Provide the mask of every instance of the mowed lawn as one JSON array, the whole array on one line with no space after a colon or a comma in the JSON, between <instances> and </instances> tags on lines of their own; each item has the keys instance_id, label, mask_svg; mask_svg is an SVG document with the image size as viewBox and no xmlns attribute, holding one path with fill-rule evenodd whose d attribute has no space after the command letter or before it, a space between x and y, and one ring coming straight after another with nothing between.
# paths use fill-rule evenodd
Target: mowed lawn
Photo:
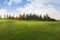
<instances>
[{"instance_id":1,"label":"mowed lawn","mask_svg":"<svg viewBox=\"0 0 60 40\"><path fill-rule=\"evenodd\" d=\"M17 20L6 20L2 19L4 20L0 20L0 40L60 40L60 22L55 22L51 21L53 22L43 21L27 21L19 20L21 21Z\"/></svg>"}]
</instances>

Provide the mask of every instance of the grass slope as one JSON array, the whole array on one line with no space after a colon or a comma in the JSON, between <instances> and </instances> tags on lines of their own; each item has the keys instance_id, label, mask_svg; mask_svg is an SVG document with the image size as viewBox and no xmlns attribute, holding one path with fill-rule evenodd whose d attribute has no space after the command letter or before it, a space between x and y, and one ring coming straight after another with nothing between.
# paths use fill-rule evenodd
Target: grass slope
<instances>
[{"instance_id":1,"label":"grass slope","mask_svg":"<svg viewBox=\"0 0 60 40\"><path fill-rule=\"evenodd\" d=\"M0 20L0 40L60 40L60 22L51 22L45 21L47 22L43 21L45 22L41 21L26 21L20 20L22 21L14 20Z\"/></svg>"}]
</instances>

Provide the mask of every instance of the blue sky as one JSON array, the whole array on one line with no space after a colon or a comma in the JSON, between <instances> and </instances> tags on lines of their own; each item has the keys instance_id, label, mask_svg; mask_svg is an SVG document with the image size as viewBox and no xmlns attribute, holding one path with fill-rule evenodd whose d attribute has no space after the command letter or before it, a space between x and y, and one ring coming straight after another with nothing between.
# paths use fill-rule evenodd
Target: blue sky
<instances>
[{"instance_id":1,"label":"blue sky","mask_svg":"<svg viewBox=\"0 0 60 40\"><path fill-rule=\"evenodd\" d=\"M17 3L16 4L13 0L11 3L12 4L7 4L11 1L9 0L0 0L0 9L7 9L8 11L12 11L10 10L15 11L17 9L15 8L21 7L25 7L23 6L28 4L26 3L31 3L29 1L25 0L21 0L21 2ZM16 0L16 1L17 1L18 0Z\"/></svg>"},{"instance_id":2,"label":"blue sky","mask_svg":"<svg viewBox=\"0 0 60 40\"><path fill-rule=\"evenodd\" d=\"M14 15L12 14L16 15L25 13L28 14L30 13L39 15L42 14L43 15L47 13L53 18L60 19L60 0L0 0L0 15L9 14Z\"/></svg>"}]
</instances>

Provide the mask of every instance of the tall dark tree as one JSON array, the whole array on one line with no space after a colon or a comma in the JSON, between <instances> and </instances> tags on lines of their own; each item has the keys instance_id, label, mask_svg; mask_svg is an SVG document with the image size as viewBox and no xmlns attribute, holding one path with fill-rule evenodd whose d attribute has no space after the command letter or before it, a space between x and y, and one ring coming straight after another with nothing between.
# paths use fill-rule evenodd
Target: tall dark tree
<instances>
[{"instance_id":1,"label":"tall dark tree","mask_svg":"<svg viewBox=\"0 0 60 40\"><path fill-rule=\"evenodd\" d=\"M32 19L32 14L30 12L30 19Z\"/></svg>"},{"instance_id":2,"label":"tall dark tree","mask_svg":"<svg viewBox=\"0 0 60 40\"><path fill-rule=\"evenodd\" d=\"M51 18L50 18L48 14L44 15L44 20L49 21L50 21Z\"/></svg>"},{"instance_id":3,"label":"tall dark tree","mask_svg":"<svg viewBox=\"0 0 60 40\"><path fill-rule=\"evenodd\" d=\"M19 20L22 20L23 18L23 16L21 15L19 15Z\"/></svg>"},{"instance_id":4,"label":"tall dark tree","mask_svg":"<svg viewBox=\"0 0 60 40\"><path fill-rule=\"evenodd\" d=\"M41 14L39 17L39 20L43 20L43 18Z\"/></svg>"},{"instance_id":5,"label":"tall dark tree","mask_svg":"<svg viewBox=\"0 0 60 40\"><path fill-rule=\"evenodd\" d=\"M26 16L26 20L30 20L30 15L28 13Z\"/></svg>"},{"instance_id":6,"label":"tall dark tree","mask_svg":"<svg viewBox=\"0 0 60 40\"><path fill-rule=\"evenodd\" d=\"M26 18L25 14L24 12L22 19L25 20Z\"/></svg>"}]
</instances>

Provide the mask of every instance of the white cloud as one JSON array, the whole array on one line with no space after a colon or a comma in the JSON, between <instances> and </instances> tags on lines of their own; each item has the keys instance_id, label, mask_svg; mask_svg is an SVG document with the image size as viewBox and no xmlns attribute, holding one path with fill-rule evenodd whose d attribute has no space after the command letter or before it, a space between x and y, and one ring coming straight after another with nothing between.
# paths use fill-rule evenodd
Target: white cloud
<instances>
[{"instance_id":1,"label":"white cloud","mask_svg":"<svg viewBox=\"0 0 60 40\"><path fill-rule=\"evenodd\" d=\"M5 9L0 9L0 15L3 19L5 14L5 17L7 17L7 14L15 17L19 14L16 14L16 12L12 13L14 12L10 13Z\"/></svg>"},{"instance_id":2,"label":"white cloud","mask_svg":"<svg viewBox=\"0 0 60 40\"><path fill-rule=\"evenodd\" d=\"M26 14L30 13L34 13L38 15L40 14L44 14L43 15L47 13L52 17L58 19L60 19L60 15L59 17L60 13L60 12L53 7L53 5L49 4L47 6L43 4L45 3L52 2L59 2L60 0L28 0L26 1L30 1L32 2L28 4L23 8L17 8L17 11L21 13L19 14L28 13ZM57 15L57 16L56 17L56 15Z\"/></svg>"},{"instance_id":3,"label":"white cloud","mask_svg":"<svg viewBox=\"0 0 60 40\"><path fill-rule=\"evenodd\" d=\"M8 10L3 9L0 9L0 15L5 14L9 13L6 11Z\"/></svg>"},{"instance_id":4,"label":"white cloud","mask_svg":"<svg viewBox=\"0 0 60 40\"><path fill-rule=\"evenodd\" d=\"M10 0L9 2L5 0L4 2L10 7L13 3L17 4L22 2L22 0Z\"/></svg>"},{"instance_id":5,"label":"white cloud","mask_svg":"<svg viewBox=\"0 0 60 40\"><path fill-rule=\"evenodd\" d=\"M0 14L3 18L5 14L9 14L8 13L6 9L0 9Z\"/></svg>"}]
</instances>

